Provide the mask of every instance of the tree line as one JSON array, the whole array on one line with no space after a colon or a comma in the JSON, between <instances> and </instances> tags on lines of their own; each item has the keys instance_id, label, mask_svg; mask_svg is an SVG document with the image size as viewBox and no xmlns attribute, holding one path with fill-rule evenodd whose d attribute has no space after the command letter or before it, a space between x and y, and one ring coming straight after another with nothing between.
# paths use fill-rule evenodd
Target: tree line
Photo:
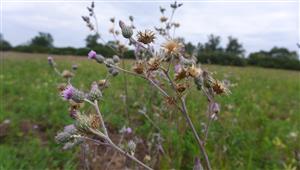
<instances>
[{"instance_id":1,"label":"tree line","mask_svg":"<svg viewBox=\"0 0 300 170\"><path fill-rule=\"evenodd\" d=\"M182 37L180 40L184 45L186 54L196 56L199 62L205 64L215 64L224 65L243 66L250 65L264 67L296 70L300 70L300 62L296 51L290 51L289 49L282 47L274 47L268 51L261 50L257 52L253 52L246 56L244 47L238 40L238 39L230 36L225 47L221 47L221 40L220 36L210 35L209 34L207 42L195 45L190 42L186 42ZM54 41L52 35L48 33L39 32L37 36L33 37L27 44L18 45L13 47L8 41L4 39L2 33L0 36L0 41L1 51L12 51L34 53L45 53L61 55L75 55L82 56L87 54L92 49L105 56L111 57L115 54L112 48L115 44L115 41L110 41L105 44L99 42L100 36L96 34L94 35L88 35L85 40L86 46L81 48L67 47L54 47L53 43ZM125 58L134 58L134 52L131 50L127 50L124 55Z\"/></svg>"}]
</instances>

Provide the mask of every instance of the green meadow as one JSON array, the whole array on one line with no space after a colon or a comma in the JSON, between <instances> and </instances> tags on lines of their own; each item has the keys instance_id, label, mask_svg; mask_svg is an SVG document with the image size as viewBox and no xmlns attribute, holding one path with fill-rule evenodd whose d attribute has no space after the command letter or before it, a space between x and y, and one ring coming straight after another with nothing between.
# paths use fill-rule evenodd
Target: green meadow
<instances>
[{"instance_id":1,"label":"green meadow","mask_svg":"<svg viewBox=\"0 0 300 170\"><path fill-rule=\"evenodd\" d=\"M257 169L295 169L299 167L300 144L300 72L275 69L267 69L255 67L237 67L210 65L203 65L209 70L215 73L216 77L229 80L232 84L230 96L220 96L216 99L221 105L221 112L210 127L206 147L213 169L221 170L242 169L250 170ZM62 146L56 144L54 138L57 132L62 130L64 126L73 122L68 113L68 104L61 98L57 88L57 84L64 81L48 66L46 54L34 54L3 52L1 56L1 67L0 80L1 84L0 121L0 169L6 170L25 169L80 169L80 147L67 151L61 150ZM158 169L192 169L195 156L200 155L192 134L189 130L182 116L173 108L165 103L163 97L152 89L150 85L141 79L127 75L128 85L128 100L125 104L122 99L124 92L124 73L111 79L109 87L103 91L103 100L99 103L105 120L112 129L119 130L125 125L132 127L134 134L145 140L150 140L150 134L158 131L154 124L159 127L159 131L164 140L162 144L165 152L161 157ZM84 90L88 90L92 82L106 78L106 67L84 57L60 56L53 56L60 69L71 69L72 64L78 64L76 75L72 81L73 85ZM187 105L191 117L199 133L203 137L203 123L207 122L206 111L207 100L193 87L187 100ZM153 121L152 123L137 111L141 106L146 106L148 115ZM132 61L126 61L128 69ZM128 108L128 115L124 112Z\"/></svg>"}]
</instances>

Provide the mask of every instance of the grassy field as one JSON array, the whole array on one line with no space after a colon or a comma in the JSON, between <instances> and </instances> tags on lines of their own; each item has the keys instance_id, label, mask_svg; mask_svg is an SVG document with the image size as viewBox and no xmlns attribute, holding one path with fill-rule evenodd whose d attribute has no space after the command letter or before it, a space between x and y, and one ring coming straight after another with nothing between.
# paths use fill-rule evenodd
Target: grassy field
<instances>
[{"instance_id":1,"label":"grassy field","mask_svg":"<svg viewBox=\"0 0 300 170\"><path fill-rule=\"evenodd\" d=\"M222 106L218 120L212 124L208 138L207 150L214 169L292 169L300 166L295 155L300 154L300 72L249 67L236 67L205 65L211 71L216 72L217 77L229 79L235 86L231 88L232 94L228 96L224 96L217 98ZM68 151L62 151L61 146L55 143L54 135L66 125L72 123L72 119L68 116L67 104L60 98L56 88L57 84L62 81L49 67L47 61L47 55L41 54L8 53L1 54L1 67L0 80L1 84L0 121L2 125L0 131L0 169L6 170L25 169L77 169L79 165L79 148ZM161 169L191 169L193 165L193 159L198 153L197 146L181 115L170 108L157 111L156 107L165 107L164 103L159 95L153 93L148 84L137 78L128 77L129 85L129 112L132 122L128 125L133 127L134 133L144 139L149 139L147 134L156 131L150 122L137 112L137 105L145 104L148 108L150 117L158 124L164 139L163 145L167 155L160 162ZM124 111L125 107L120 96L123 91L123 79L121 74L120 78L113 78L109 89L104 92L104 99L101 103L101 109L105 116L105 120L116 129L120 129L126 122ZM84 89L88 89L92 81L105 78L106 72L104 67L85 58L65 56L53 56L60 68L66 68L70 69L72 64L79 64L79 69L73 81L74 86ZM200 133L202 128L201 122L205 122L206 100L195 90L187 100L189 111L197 129ZM8 127L3 126L5 120L11 121ZM150 105L149 99L153 100L155 107ZM171 114L164 110L171 110Z\"/></svg>"}]
</instances>

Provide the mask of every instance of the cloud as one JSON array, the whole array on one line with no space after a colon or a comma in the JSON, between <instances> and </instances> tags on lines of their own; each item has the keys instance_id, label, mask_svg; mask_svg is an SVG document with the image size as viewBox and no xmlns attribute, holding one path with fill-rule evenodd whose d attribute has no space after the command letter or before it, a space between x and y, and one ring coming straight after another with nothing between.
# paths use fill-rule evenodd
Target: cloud
<instances>
[{"instance_id":1,"label":"cloud","mask_svg":"<svg viewBox=\"0 0 300 170\"><path fill-rule=\"evenodd\" d=\"M297 51L296 43L299 42L299 20L297 3L226 3L222 2L214 3L208 3L186 2L175 15L175 21L181 21L181 27L176 31L177 35L185 37L186 41L190 41L194 43L207 41L207 35L213 33L222 37L222 44L225 45L229 35L236 37L241 41L248 52L264 49L269 49L275 46L283 46ZM24 43L37 34L38 31L49 32L54 36L55 46L84 46L84 38L90 33L83 22L80 17L87 14L86 7L90 2L78 2L74 3L70 2L45 3L10 3L6 1L3 5L2 17L3 31L4 36L14 45ZM99 27L105 39L111 38L107 31L111 24L108 19L113 16L118 17L118 19L127 20L129 15L134 15L136 26L140 29L153 28L153 25L159 25L158 17L160 16L158 9L159 5L167 7L169 3L158 3L153 1L145 3L122 2L116 3L102 2L96 3L96 13L100 22Z\"/></svg>"}]
</instances>

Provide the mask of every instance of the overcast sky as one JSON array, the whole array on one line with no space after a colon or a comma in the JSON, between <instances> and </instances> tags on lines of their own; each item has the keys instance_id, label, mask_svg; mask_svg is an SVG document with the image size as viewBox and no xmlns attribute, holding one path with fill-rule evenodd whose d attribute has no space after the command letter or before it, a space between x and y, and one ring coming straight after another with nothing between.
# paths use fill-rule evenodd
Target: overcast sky
<instances>
[{"instance_id":1,"label":"overcast sky","mask_svg":"<svg viewBox=\"0 0 300 170\"><path fill-rule=\"evenodd\" d=\"M297 50L296 42L299 42L299 1L259 1L248 1L242 0L238 2L226 2L222 1L214 2L185 2L175 15L175 20L180 22L181 26L177 32L177 34L194 43L206 41L208 35L212 33L221 36L223 45L227 43L227 36L237 37L246 49L247 53L263 49L268 50L274 46L286 47L292 50ZM38 33L39 31L51 33L54 38L54 45L59 47L66 46L71 46L80 47L85 45L84 39L90 32L85 26L81 18L82 15L87 15L86 5L88 7L90 1L73 2L63 1L31 1L27 0L15 2L12 0L2 0L2 32L5 38L14 45L25 43ZM138 30L142 30L146 28L153 29L153 25L159 25L159 6L168 7L170 3L162 1L158 2L154 0L145 2L130 1L122 2L112 2L106 1L96 2L96 11L99 21L100 32L106 40L112 39L107 30L110 26L109 18L114 16L118 19L127 21L129 15L135 16L135 24Z\"/></svg>"}]
</instances>

